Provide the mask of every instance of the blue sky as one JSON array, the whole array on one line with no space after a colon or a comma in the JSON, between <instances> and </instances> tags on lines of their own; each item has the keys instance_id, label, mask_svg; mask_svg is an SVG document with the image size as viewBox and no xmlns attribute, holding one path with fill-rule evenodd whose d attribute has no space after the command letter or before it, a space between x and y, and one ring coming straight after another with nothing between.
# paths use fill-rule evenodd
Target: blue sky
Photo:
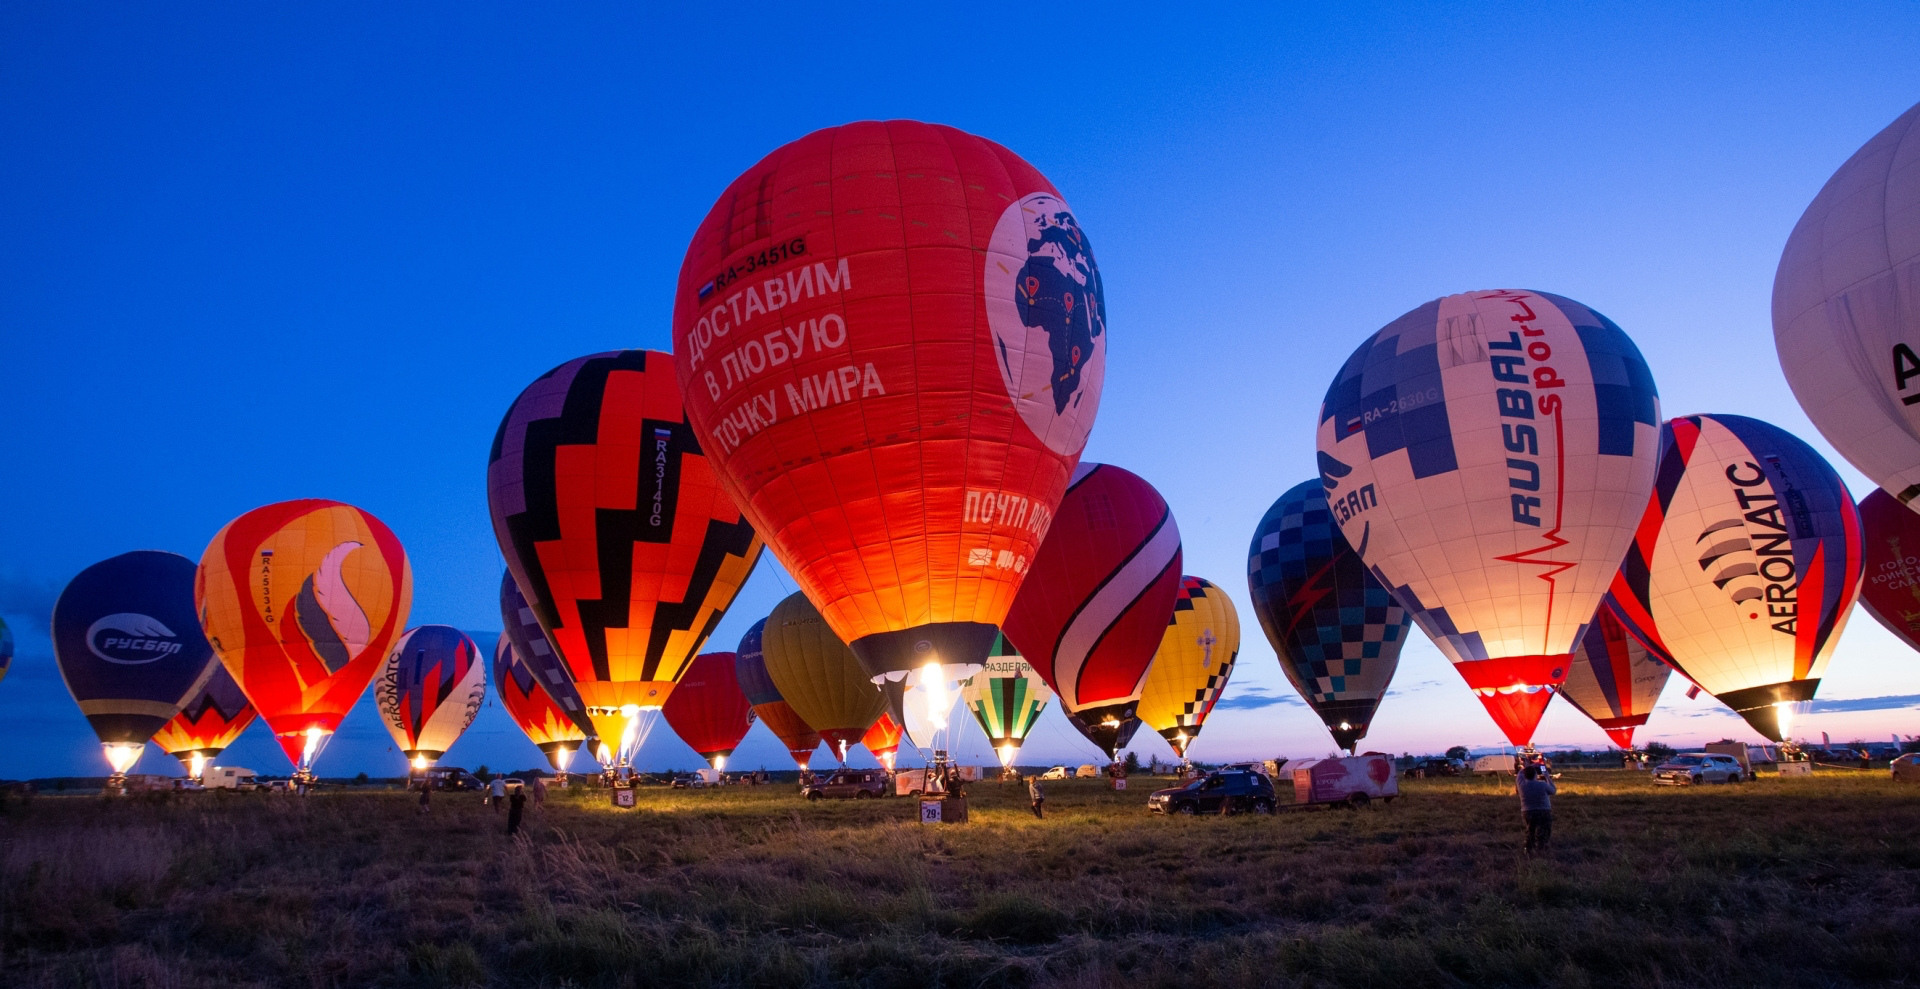
<instances>
[{"instance_id":1,"label":"blue sky","mask_svg":"<svg viewBox=\"0 0 1920 989\"><path fill-rule=\"evenodd\" d=\"M1505 285L1571 295L1614 318L1649 357L1667 413L1752 414L1792 429L1833 457L1787 391L1770 342L1769 286L1786 233L1834 167L1920 96L1920 5L1593 5L1256 7L1199 17L1056 5L1043 18L990 11L839 12L798 4L683 16L592 4L423 4L347 7L13 3L0 8L0 602L21 651L0 690L0 778L105 770L53 668L44 621L59 586L90 562L137 547L198 555L219 525L253 506L292 497L333 497L367 507L402 536L418 576L413 620L493 631L500 560L487 519L483 464L498 418L528 380L570 357L615 347L667 347L672 286L688 236L728 181L771 149L812 129L864 118L912 117L952 124L998 140L1040 167L1070 200L1098 251L1114 332L1106 391L1087 457L1128 466L1160 487L1181 521L1188 570L1230 589L1250 632L1229 697L1194 750L1198 758L1320 754L1332 743L1291 693L1245 608L1244 553L1254 524L1278 493L1312 474L1313 417L1330 375L1364 336L1428 298ZM1861 614L1844 636L1821 697L1851 703L1803 717L1807 730L1873 738L1920 731L1920 661ZM1396 751L1498 743L1499 734L1433 648L1412 644L1368 744ZM1671 690L1648 733L1678 740L1749 736L1737 718ZM391 773L398 765L365 702L321 767ZM522 767L538 757L491 706L450 759ZM793 586L769 557L714 639L724 649ZM1092 752L1051 712L1034 738L1034 761L1088 761ZM1601 732L1557 701L1538 740L1599 747ZM785 764L771 736L756 728L735 764ZM262 770L284 765L258 729L234 753ZM656 764L692 765L694 756L663 731L647 749Z\"/></svg>"}]
</instances>

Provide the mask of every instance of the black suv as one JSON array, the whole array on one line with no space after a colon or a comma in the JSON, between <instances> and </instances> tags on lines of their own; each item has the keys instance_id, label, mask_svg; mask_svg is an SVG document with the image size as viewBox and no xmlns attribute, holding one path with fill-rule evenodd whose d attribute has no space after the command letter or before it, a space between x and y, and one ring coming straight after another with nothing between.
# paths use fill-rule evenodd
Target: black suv
<instances>
[{"instance_id":1,"label":"black suv","mask_svg":"<svg viewBox=\"0 0 1920 989\"><path fill-rule=\"evenodd\" d=\"M1231 813L1245 811L1263 814L1272 813L1277 803L1272 783L1265 775L1249 772L1230 772L1216 772L1180 787L1157 791L1149 797L1149 809L1154 812L1190 815Z\"/></svg>"},{"instance_id":2,"label":"black suv","mask_svg":"<svg viewBox=\"0 0 1920 989\"><path fill-rule=\"evenodd\" d=\"M824 777L817 777L807 785L804 792L807 799L816 800L827 798L850 799L868 799L884 796L888 793L889 782L888 775L882 770L841 770Z\"/></svg>"}]
</instances>

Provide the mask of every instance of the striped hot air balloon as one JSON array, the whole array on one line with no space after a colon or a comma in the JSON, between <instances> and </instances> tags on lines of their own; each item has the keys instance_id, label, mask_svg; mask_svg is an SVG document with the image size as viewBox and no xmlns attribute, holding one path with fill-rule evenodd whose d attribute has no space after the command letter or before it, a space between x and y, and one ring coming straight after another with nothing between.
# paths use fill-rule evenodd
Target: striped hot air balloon
<instances>
[{"instance_id":1,"label":"striped hot air balloon","mask_svg":"<svg viewBox=\"0 0 1920 989\"><path fill-rule=\"evenodd\" d=\"M1353 751L1366 734L1393 676L1413 620L1349 545L1336 524L1322 482L1312 479L1286 491L1268 510L1258 524L1249 551L1248 584L1254 610L1289 682L1322 720L1340 747Z\"/></svg>"},{"instance_id":2,"label":"striped hot air balloon","mask_svg":"<svg viewBox=\"0 0 1920 989\"><path fill-rule=\"evenodd\" d=\"M1644 506L1642 521L1610 591L1620 620L1678 670L1744 717L1755 730L1775 741L1785 740L1795 705L1812 699L1848 617L1863 576L1861 524L1858 511L1841 478L1817 452L1795 436L1761 420L1718 414L1679 417L1662 427L1658 483Z\"/></svg>"},{"instance_id":3,"label":"striped hot air balloon","mask_svg":"<svg viewBox=\"0 0 1920 989\"><path fill-rule=\"evenodd\" d=\"M1616 617L1616 607L1608 596L1575 651L1566 682L1556 688L1559 694L1604 730L1623 749L1631 750L1636 729L1645 724L1673 670L1645 647Z\"/></svg>"},{"instance_id":4,"label":"striped hot air balloon","mask_svg":"<svg viewBox=\"0 0 1920 989\"><path fill-rule=\"evenodd\" d=\"M209 649L211 673L203 687L186 702L178 713L153 735L152 742L180 761L192 779L201 779L206 765L234 742L255 719L256 712L232 677Z\"/></svg>"},{"instance_id":5,"label":"striped hot air balloon","mask_svg":"<svg viewBox=\"0 0 1920 989\"><path fill-rule=\"evenodd\" d=\"M1044 680L1025 659L1018 655L1004 635L997 640L984 668L964 685L961 698L973 714L998 756L1003 768L1010 767L1025 738L1055 695Z\"/></svg>"},{"instance_id":6,"label":"striped hot air balloon","mask_svg":"<svg viewBox=\"0 0 1920 989\"><path fill-rule=\"evenodd\" d=\"M1153 487L1134 474L1110 465L1081 463L1004 625L1006 636L1058 694L1069 719L1111 758L1125 742L1121 735L1137 725L1135 711L1149 667L1163 637L1180 587L1181 547L1178 527L1167 504Z\"/></svg>"},{"instance_id":7,"label":"striped hot air balloon","mask_svg":"<svg viewBox=\"0 0 1920 989\"><path fill-rule=\"evenodd\" d=\"M494 679L496 692L510 718L548 759L555 772L567 773L573 756L585 745L587 736L574 718L546 688L531 666L522 661L511 637L503 633L497 641L494 653Z\"/></svg>"},{"instance_id":8,"label":"striped hot air balloon","mask_svg":"<svg viewBox=\"0 0 1920 989\"><path fill-rule=\"evenodd\" d=\"M202 557L194 597L208 639L303 778L311 778L313 764L348 711L361 696L404 625L411 604L412 574L405 552L392 531L370 513L339 502L311 499L274 504L248 512L219 530Z\"/></svg>"},{"instance_id":9,"label":"striped hot air balloon","mask_svg":"<svg viewBox=\"0 0 1920 989\"><path fill-rule=\"evenodd\" d=\"M375 704L390 735L414 769L427 769L443 755L473 721L485 696L486 666L476 644L462 631L445 625L428 625L408 630L394 646L375 678Z\"/></svg>"},{"instance_id":10,"label":"striped hot air balloon","mask_svg":"<svg viewBox=\"0 0 1920 989\"><path fill-rule=\"evenodd\" d=\"M821 735L806 723L781 694L767 671L763 649L763 635L767 619L762 619L749 628L739 644L736 661L736 674L741 688L758 717L784 744L800 770L805 773L810 767L810 760L822 741Z\"/></svg>"},{"instance_id":11,"label":"striped hot air balloon","mask_svg":"<svg viewBox=\"0 0 1920 989\"><path fill-rule=\"evenodd\" d=\"M851 746L859 743L887 707L887 697L874 684L848 646L837 637L802 591L796 592L779 603L767 617L761 646L767 673L795 713L823 737L839 762L844 763Z\"/></svg>"},{"instance_id":12,"label":"striped hot air balloon","mask_svg":"<svg viewBox=\"0 0 1920 989\"><path fill-rule=\"evenodd\" d=\"M52 617L52 636L56 662L68 688L95 731L116 774L126 773L138 759L145 745L212 677L212 648L198 627L193 606L194 563L178 554L137 550L95 564L78 573L57 598Z\"/></svg>"},{"instance_id":13,"label":"striped hot air balloon","mask_svg":"<svg viewBox=\"0 0 1920 989\"><path fill-rule=\"evenodd\" d=\"M1591 308L1560 296L1520 289L1456 294L1421 305L1370 336L1343 365L1325 395L1316 432L1319 467L1336 523L1375 575L1445 654L1511 743L1526 746L1625 552L1656 471L1660 417L1654 382L1636 346L1618 326Z\"/></svg>"},{"instance_id":14,"label":"striped hot air balloon","mask_svg":"<svg viewBox=\"0 0 1920 989\"><path fill-rule=\"evenodd\" d=\"M1143 723L1161 734L1183 760L1233 673L1240 644L1240 628L1236 610L1224 591L1201 577L1184 576L1161 642L1147 676L1137 713Z\"/></svg>"},{"instance_id":15,"label":"striped hot air balloon","mask_svg":"<svg viewBox=\"0 0 1920 989\"><path fill-rule=\"evenodd\" d=\"M671 354L629 350L596 354L567 362L528 385L508 411L496 436L488 467L489 500L496 536L515 581L567 668L615 769L626 769L672 689L726 611L758 559L763 545L720 482L707 452L688 425Z\"/></svg>"},{"instance_id":16,"label":"striped hot air balloon","mask_svg":"<svg viewBox=\"0 0 1920 989\"><path fill-rule=\"evenodd\" d=\"M753 708L740 687L736 672L737 655L730 652L700 654L689 666L663 709L663 716L675 733L717 771L724 771L726 759L739 744L755 720Z\"/></svg>"}]
</instances>

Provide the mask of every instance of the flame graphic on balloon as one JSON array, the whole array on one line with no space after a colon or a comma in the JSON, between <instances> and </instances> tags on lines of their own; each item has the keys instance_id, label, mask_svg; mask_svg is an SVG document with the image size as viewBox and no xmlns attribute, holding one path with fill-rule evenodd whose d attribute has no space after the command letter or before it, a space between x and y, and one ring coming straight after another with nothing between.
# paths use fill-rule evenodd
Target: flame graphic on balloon
<instances>
[{"instance_id":1,"label":"flame graphic on balloon","mask_svg":"<svg viewBox=\"0 0 1920 989\"><path fill-rule=\"evenodd\" d=\"M325 555L316 573L308 576L295 599L295 614L299 626L330 673L337 672L365 651L372 635L372 629L364 611L346 587L341 573L342 565L347 556L364 545L356 541L346 541L336 546Z\"/></svg>"}]
</instances>

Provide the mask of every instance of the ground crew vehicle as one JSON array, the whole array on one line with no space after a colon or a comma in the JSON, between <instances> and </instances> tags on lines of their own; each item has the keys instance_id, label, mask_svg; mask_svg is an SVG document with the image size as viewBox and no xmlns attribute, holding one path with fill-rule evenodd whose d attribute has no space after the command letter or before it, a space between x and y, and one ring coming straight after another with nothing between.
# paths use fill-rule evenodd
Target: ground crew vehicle
<instances>
[{"instance_id":1,"label":"ground crew vehicle","mask_svg":"<svg viewBox=\"0 0 1920 989\"><path fill-rule=\"evenodd\" d=\"M208 789L230 789L251 791L258 787L257 775L254 770L241 767L207 766L203 772L202 783Z\"/></svg>"},{"instance_id":2,"label":"ground crew vehicle","mask_svg":"<svg viewBox=\"0 0 1920 989\"><path fill-rule=\"evenodd\" d=\"M1672 756L1653 769L1653 782L1664 785L1693 785L1707 783L1740 783L1743 778L1741 764L1732 756L1718 753L1692 752Z\"/></svg>"},{"instance_id":3,"label":"ground crew vehicle","mask_svg":"<svg viewBox=\"0 0 1920 989\"><path fill-rule=\"evenodd\" d=\"M1264 814L1273 812L1276 804L1276 796L1271 780L1263 774L1242 770L1229 772L1215 772L1179 787L1160 790L1149 796L1148 805L1151 812L1188 815L1233 813L1247 811Z\"/></svg>"},{"instance_id":4,"label":"ground crew vehicle","mask_svg":"<svg viewBox=\"0 0 1920 989\"><path fill-rule=\"evenodd\" d=\"M805 795L808 800L817 800L825 798L844 799L865 799L886 796L889 780L885 771L877 770L841 770L824 777L818 777L806 787Z\"/></svg>"},{"instance_id":5,"label":"ground crew vehicle","mask_svg":"<svg viewBox=\"0 0 1920 989\"><path fill-rule=\"evenodd\" d=\"M1055 766L1045 772L1040 778L1044 780L1063 780L1069 778L1069 773L1065 766Z\"/></svg>"},{"instance_id":6,"label":"ground crew vehicle","mask_svg":"<svg viewBox=\"0 0 1920 989\"><path fill-rule=\"evenodd\" d=\"M1305 760L1288 764L1294 786L1294 806L1341 805L1351 807L1364 807L1374 800L1390 802L1399 795L1397 777L1390 758L1380 753L1362 756Z\"/></svg>"}]
</instances>

